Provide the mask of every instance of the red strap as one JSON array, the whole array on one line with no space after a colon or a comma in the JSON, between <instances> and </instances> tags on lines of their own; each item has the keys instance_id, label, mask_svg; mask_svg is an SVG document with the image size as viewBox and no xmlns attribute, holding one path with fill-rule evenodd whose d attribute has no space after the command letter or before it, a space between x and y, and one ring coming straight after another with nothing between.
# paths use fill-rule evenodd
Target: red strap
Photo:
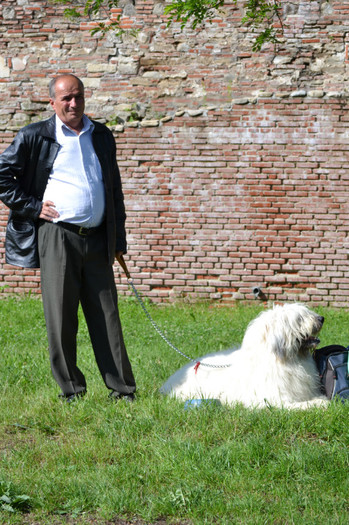
<instances>
[{"instance_id":1,"label":"red strap","mask_svg":"<svg viewBox=\"0 0 349 525\"><path fill-rule=\"evenodd\" d=\"M197 361L194 367L195 373L196 375L199 365L200 367L200 363L201 362Z\"/></svg>"}]
</instances>

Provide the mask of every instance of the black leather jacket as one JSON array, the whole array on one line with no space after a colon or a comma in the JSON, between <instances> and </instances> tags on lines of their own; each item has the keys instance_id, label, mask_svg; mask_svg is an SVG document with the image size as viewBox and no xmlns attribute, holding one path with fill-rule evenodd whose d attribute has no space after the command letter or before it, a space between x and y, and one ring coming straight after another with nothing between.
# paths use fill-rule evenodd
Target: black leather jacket
<instances>
[{"instance_id":1,"label":"black leather jacket","mask_svg":"<svg viewBox=\"0 0 349 525\"><path fill-rule=\"evenodd\" d=\"M11 145L0 155L0 199L10 210L6 233L5 249L6 253L6 262L13 265L30 268L39 268L39 262L37 248L36 235L38 219L41 211L43 196L52 167L60 146L55 139L55 114L50 119L28 125L19 131ZM108 255L109 263L113 264L116 250L126 253L125 212L120 176L116 160L116 149L114 137L109 129L100 123L93 121L95 127L92 136L94 148L101 165L105 189L106 207L106 224L108 244Z\"/></svg>"}]
</instances>

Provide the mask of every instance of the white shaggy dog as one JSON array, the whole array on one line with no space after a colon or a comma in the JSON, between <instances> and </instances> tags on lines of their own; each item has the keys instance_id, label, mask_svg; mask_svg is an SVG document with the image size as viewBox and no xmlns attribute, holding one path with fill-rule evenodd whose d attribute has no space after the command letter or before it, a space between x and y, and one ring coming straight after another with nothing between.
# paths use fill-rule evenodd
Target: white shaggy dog
<instances>
[{"instance_id":1,"label":"white shaggy dog","mask_svg":"<svg viewBox=\"0 0 349 525\"><path fill-rule=\"evenodd\" d=\"M320 394L319 376L310 351L320 342L317 338L325 319L298 302L281 306L275 306L271 309L263 312L249 324L243 340L241 348L207 355L197 360L201 364L195 367L191 362L179 370L166 381L159 391L183 399L218 399L225 403L232 404L239 402L248 407L272 406L290 408L303 408L326 405L329 400ZM207 365L230 365L222 368L204 366Z\"/></svg>"}]
</instances>

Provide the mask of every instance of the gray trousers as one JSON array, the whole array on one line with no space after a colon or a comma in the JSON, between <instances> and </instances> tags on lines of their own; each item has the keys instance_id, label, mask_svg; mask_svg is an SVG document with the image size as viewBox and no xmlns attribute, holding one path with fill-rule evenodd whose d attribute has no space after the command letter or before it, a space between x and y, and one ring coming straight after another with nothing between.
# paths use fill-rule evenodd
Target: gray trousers
<instances>
[{"instance_id":1,"label":"gray trousers","mask_svg":"<svg viewBox=\"0 0 349 525\"><path fill-rule=\"evenodd\" d=\"M136 388L131 366L124 343L118 309L117 294L112 267L107 262L106 234L103 227L89 236L82 236L50 222L41 222L39 226L38 240L41 274L41 289L49 346L51 367L53 375L65 396L86 391L85 377L77 365L77 352L78 308L81 303L98 367L107 388L125 394L134 393Z\"/></svg>"}]
</instances>

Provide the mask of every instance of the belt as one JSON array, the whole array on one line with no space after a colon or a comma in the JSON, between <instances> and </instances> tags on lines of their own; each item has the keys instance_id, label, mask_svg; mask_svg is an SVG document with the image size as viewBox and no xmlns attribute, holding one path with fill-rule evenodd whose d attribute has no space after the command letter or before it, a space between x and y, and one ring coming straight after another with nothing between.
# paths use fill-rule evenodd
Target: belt
<instances>
[{"instance_id":1,"label":"belt","mask_svg":"<svg viewBox=\"0 0 349 525\"><path fill-rule=\"evenodd\" d=\"M71 231L81 236L89 236L95 233L101 229L102 225L100 225L96 227L89 228L81 227L81 226L66 222L60 221L59 220L56 224L67 230Z\"/></svg>"}]
</instances>

